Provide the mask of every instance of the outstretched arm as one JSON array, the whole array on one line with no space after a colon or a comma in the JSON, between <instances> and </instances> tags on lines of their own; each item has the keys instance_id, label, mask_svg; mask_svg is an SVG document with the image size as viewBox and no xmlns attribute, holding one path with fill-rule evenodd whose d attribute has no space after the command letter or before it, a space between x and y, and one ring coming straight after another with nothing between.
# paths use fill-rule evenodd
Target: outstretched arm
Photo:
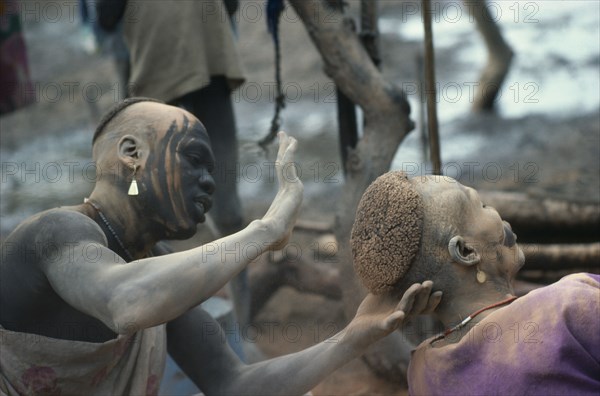
<instances>
[{"instance_id":1,"label":"outstretched arm","mask_svg":"<svg viewBox=\"0 0 600 396\"><path fill-rule=\"evenodd\" d=\"M170 321L210 297L248 264L266 251L280 248L288 240L297 217L302 199L303 188L293 166L287 166L292 163L297 141L281 132L276 167L280 189L263 219L253 221L249 226L239 232L203 246L182 252L130 262L125 265L121 259L108 249L102 233L95 223L78 213L66 211L56 217L63 218L65 225L56 225L63 243L53 240L62 249L61 257L73 259L56 260L55 256L43 261L42 267L54 290L68 303L81 311L97 318L117 333L128 333ZM76 243L66 240L77 234ZM78 218L64 219L69 216Z\"/></svg>"},{"instance_id":2,"label":"outstretched arm","mask_svg":"<svg viewBox=\"0 0 600 396\"><path fill-rule=\"evenodd\" d=\"M345 329L329 339L302 351L250 365L243 365L226 344L225 337L218 325L205 312L191 311L167 325L169 352L181 367L200 388L205 394L234 395L282 395L304 394L313 388L332 372L363 353L369 345L387 335L399 327L407 316L430 312L436 307L441 298L441 292L431 293L432 281L421 284L415 284L407 291L399 303L392 301L390 298L368 295L359 308L355 317Z\"/></svg>"}]
</instances>

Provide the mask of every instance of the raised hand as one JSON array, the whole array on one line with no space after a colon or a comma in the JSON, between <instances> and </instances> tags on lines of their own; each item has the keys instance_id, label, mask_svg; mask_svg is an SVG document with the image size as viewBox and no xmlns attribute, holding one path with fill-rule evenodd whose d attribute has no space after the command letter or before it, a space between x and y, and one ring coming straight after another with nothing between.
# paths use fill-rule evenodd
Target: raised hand
<instances>
[{"instance_id":1,"label":"raised hand","mask_svg":"<svg viewBox=\"0 0 600 396\"><path fill-rule=\"evenodd\" d=\"M279 148L275 164L275 168L279 185L278 192L267 212L262 219L273 234L273 244L269 247L273 250L277 250L283 248L288 241L297 218L303 197L303 185L297 175L296 168L294 161L294 155L297 145L297 140L282 131L278 133L279 141Z\"/></svg>"},{"instance_id":2,"label":"raised hand","mask_svg":"<svg viewBox=\"0 0 600 396\"><path fill-rule=\"evenodd\" d=\"M354 318L348 326L347 336L360 347L365 347L390 333L400 327L407 318L421 314L425 314L433 312L441 300L442 295L441 291L432 292L433 282L427 280L421 284L414 284L406 291L399 302L388 295L376 295L369 293L360 305Z\"/></svg>"}]
</instances>

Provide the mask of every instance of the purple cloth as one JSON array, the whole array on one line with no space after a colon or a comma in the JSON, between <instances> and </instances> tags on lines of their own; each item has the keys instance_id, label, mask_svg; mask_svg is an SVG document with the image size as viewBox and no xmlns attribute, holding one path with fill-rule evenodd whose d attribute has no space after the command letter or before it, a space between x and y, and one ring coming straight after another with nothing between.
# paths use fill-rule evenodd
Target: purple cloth
<instances>
[{"instance_id":1,"label":"purple cloth","mask_svg":"<svg viewBox=\"0 0 600 396\"><path fill-rule=\"evenodd\" d=\"M535 290L489 315L471 329L455 344L446 344L439 341L431 345L431 339L425 341L414 350L408 371L409 393L415 395L573 395L600 395L600 276L588 274L574 274L565 277L555 284Z\"/></svg>"}]
</instances>

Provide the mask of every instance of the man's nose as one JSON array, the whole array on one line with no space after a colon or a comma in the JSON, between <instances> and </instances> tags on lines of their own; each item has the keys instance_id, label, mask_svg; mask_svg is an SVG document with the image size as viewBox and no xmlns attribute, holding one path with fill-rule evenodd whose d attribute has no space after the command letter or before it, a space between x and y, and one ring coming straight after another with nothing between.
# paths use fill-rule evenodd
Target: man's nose
<instances>
[{"instance_id":1,"label":"man's nose","mask_svg":"<svg viewBox=\"0 0 600 396\"><path fill-rule=\"evenodd\" d=\"M199 181L200 185L205 192L211 195L215 192L216 185L215 184L213 177L207 172L202 172L204 173L200 176Z\"/></svg>"}]
</instances>

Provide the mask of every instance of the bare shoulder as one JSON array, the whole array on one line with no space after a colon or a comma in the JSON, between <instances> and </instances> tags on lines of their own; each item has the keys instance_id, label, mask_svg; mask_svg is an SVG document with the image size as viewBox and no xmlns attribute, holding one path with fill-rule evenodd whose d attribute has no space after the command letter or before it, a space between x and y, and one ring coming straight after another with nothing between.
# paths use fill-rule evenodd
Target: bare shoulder
<instances>
[{"instance_id":1,"label":"bare shoulder","mask_svg":"<svg viewBox=\"0 0 600 396\"><path fill-rule=\"evenodd\" d=\"M80 241L94 241L106 245L107 243L105 235L97 224L90 218L82 213L71 208L54 208L34 215L23 221L7 238L5 243L13 243L26 244L30 246L45 244L61 244L65 243L70 244L76 243Z\"/></svg>"},{"instance_id":2,"label":"bare shoulder","mask_svg":"<svg viewBox=\"0 0 600 396\"><path fill-rule=\"evenodd\" d=\"M19 331L39 331L42 334L56 336L49 330L36 327L36 330L29 327L34 320L42 323L43 318L51 318L58 312L69 312L69 317L81 320L80 314L73 315L71 310L65 310L66 303L58 297L48 278L47 271L51 266L59 266L70 267L81 254L81 248L78 252L76 246L80 247L89 243L106 246L106 239L100 227L89 217L71 208L60 208L44 211L32 216L21 223L2 243L2 259L0 263L0 271L2 282L0 282L0 298L3 308L0 313L0 322L5 327Z\"/></svg>"},{"instance_id":3,"label":"bare shoulder","mask_svg":"<svg viewBox=\"0 0 600 396\"><path fill-rule=\"evenodd\" d=\"M23 221L2 243L2 259L1 266L4 273L12 269L20 271L24 270L23 266L33 269L46 262L63 256L65 251L72 250L75 245L82 243L97 243L107 247L106 237L98 225L89 217L79 212L69 208L57 208L38 213Z\"/></svg>"}]
</instances>

